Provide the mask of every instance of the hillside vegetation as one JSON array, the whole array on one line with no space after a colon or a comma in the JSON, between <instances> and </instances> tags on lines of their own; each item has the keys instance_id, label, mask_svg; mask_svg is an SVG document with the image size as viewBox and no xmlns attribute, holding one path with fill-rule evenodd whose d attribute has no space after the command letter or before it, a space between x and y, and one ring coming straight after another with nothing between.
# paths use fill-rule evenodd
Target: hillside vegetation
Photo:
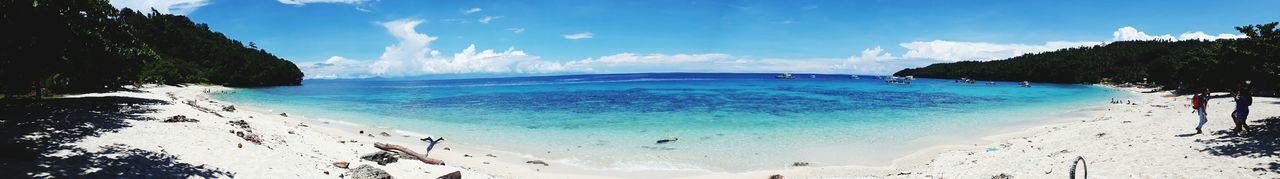
<instances>
[{"instance_id":1,"label":"hillside vegetation","mask_svg":"<svg viewBox=\"0 0 1280 179\"><path fill-rule=\"evenodd\" d=\"M208 83L232 86L254 86L299 85L303 75L296 65L262 50L228 38L223 34L210 30L207 25L193 22L185 16L161 14L153 10L142 12L129 9L117 10L105 0L0 0L0 42L0 92L5 94L90 92L115 89L125 85L149 83L171 84L184 83Z\"/></svg>"},{"instance_id":2,"label":"hillside vegetation","mask_svg":"<svg viewBox=\"0 0 1280 179\"><path fill-rule=\"evenodd\" d=\"M1165 40L1147 41L1121 41L1103 45L1063 49L1055 51L1023 55L1006 59L982 62L968 61L935 64L920 68L906 69L896 72L894 76L909 76L936 78L970 78L980 80L1048 82L1057 83L1096 83L1107 77L1114 82L1141 82L1145 79L1149 82L1170 87L1208 87L1218 89L1231 89L1248 80L1256 87L1275 89L1280 75L1280 37L1276 28L1276 22L1266 24L1242 26L1235 29L1249 37L1238 39L1222 39L1214 41L1169 41Z\"/></svg>"}]
</instances>

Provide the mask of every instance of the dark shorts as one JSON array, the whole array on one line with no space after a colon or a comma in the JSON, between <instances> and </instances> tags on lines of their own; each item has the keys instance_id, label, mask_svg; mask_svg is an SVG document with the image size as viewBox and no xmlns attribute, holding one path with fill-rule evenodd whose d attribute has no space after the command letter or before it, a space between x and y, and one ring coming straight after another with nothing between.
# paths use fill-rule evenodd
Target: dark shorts
<instances>
[{"instance_id":1,"label":"dark shorts","mask_svg":"<svg viewBox=\"0 0 1280 179\"><path fill-rule=\"evenodd\" d=\"M1250 110L1235 110L1233 118L1234 116L1235 120L1242 122L1247 119L1247 118L1249 111Z\"/></svg>"}]
</instances>

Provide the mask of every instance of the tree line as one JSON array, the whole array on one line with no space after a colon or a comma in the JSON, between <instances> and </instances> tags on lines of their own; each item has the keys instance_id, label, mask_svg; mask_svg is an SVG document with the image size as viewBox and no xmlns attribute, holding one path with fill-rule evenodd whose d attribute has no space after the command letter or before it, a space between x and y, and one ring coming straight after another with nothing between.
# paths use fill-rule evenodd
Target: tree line
<instances>
[{"instance_id":1,"label":"tree line","mask_svg":"<svg viewBox=\"0 0 1280 179\"><path fill-rule=\"evenodd\" d=\"M220 33L210 30L208 25L193 22L185 16L162 14L153 9L149 12L141 12L130 9L117 10L105 0L0 0L0 40L0 76L0 94L91 92L116 89L122 86L150 83L165 84L194 83L209 83L230 86L255 86L300 85L303 74L294 64L255 47L249 47Z\"/></svg>"},{"instance_id":2,"label":"tree line","mask_svg":"<svg viewBox=\"0 0 1280 179\"><path fill-rule=\"evenodd\" d=\"M969 78L979 80L1048 82L1053 83L1099 83L1105 78L1118 83L1135 82L1147 82L1165 86L1170 89L1183 88L1209 88L1219 90L1234 89L1248 80L1255 89L1280 89L1276 81L1280 78L1280 34L1276 28L1277 22L1263 24L1240 26L1235 29L1248 37L1237 39L1220 39L1212 41L1192 40L1181 41L1161 40L1135 41L1121 41L1100 45L1063 49L1054 51L1022 55L1006 59L982 62L972 61L933 64L925 67L905 69L895 73L895 76L911 76L933 78Z\"/></svg>"}]
</instances>

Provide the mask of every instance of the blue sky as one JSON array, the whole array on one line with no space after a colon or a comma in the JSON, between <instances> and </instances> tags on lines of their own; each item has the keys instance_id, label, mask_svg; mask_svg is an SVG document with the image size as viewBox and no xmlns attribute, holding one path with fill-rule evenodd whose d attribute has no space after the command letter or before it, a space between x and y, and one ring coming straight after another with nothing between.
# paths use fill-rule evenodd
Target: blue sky
<instances>
[{"instance_id":1,"label":"blue sky","mask_svg":"<svg viewBox=\"0 0 1280 179\"><path fill-rule=\"evenodd\" d=\"M1107 43L1112 41L1153 39L1196 40L1239 37L1231 27L1277 21L1280 12L1268 7L1280 7L1280 1L915 1L694 1L678 0L612 1L562 0L538 1L438 0L256 0L111 0L116 7L155 8L166 13L183 14L237 40L252 42L276 55L298 63L308 78L345 78L410 76L465 73L494 74L626 73L637 72L773 72L887 74L905 68L940 62L1001 59L1025 53Z\"/></svg>"}]
</instances>

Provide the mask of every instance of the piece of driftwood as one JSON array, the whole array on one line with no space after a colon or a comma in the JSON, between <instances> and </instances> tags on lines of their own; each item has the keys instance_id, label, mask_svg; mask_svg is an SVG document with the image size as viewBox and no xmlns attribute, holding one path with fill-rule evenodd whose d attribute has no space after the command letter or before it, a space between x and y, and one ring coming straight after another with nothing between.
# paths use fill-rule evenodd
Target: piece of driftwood
<instances>
[{"instance_id":1,"label":"piece of driftwood","mask_svg":"<svg viewBox=\"0 0 1280 179\"><path fill-rule=\"evenodd\" d=\"M444 165L444 162L441 160L429 158L402 146L391 144L379 143L375 143L374 146L382 150L391 151L397 151L403 154L409 155L418 160L431 165Z\"/></svg>"}]
</instances>

